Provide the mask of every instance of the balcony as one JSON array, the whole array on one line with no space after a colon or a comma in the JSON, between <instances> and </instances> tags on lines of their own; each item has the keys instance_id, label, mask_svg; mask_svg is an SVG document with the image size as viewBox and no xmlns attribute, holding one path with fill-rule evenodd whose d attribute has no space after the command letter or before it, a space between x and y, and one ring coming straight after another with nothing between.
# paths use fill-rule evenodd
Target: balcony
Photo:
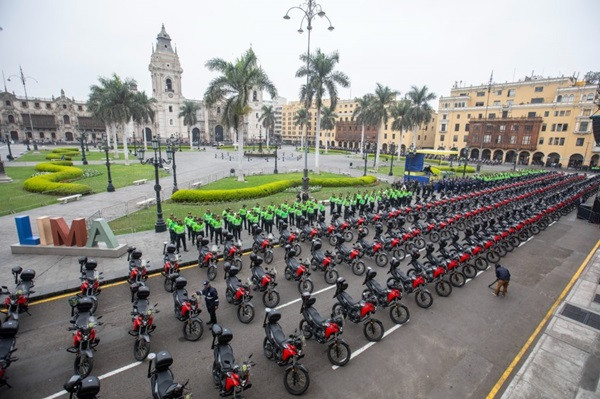
<instances>
[{"instance_id":1,"label":"balcony","mask_svg":"<svg viewBox=\"0 0 600 399\"><path fill-rule=\"evenodd\" d=\"M591 134L591 131L586 131L576 130L575 129L574 134L580 135L584 135Z\"/></svg>"}]
</instances>

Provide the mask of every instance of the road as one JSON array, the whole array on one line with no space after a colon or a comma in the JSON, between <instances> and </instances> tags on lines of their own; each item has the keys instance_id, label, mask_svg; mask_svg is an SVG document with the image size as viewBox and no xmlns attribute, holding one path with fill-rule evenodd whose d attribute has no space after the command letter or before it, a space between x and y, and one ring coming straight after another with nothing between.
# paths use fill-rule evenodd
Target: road
<instances>
[{"instance_id":1,"label":"road","mask_svg":"<svg viewBox=\"0 0 600 399\"><path fill-rule=\"evenodd\" d=\"M311 384L307 394L313 397L375 397L449 398L485 397L562 290L598 238L597 226L579 221L572 212L500 261L511 270L512 278L507 298L494 297L487 287L495 278L492 270L486 271L447 298L440 298L434 292L434 305L426 310L417 307L412 296L402 299L412 312L410 321L364 351L345 367L333 370L323 347L314 341L308 341L304 363L310 372ZM31 306L32 316L23 315L17 342L19 360L11 365L8 374L13 389L2 391L2 398L44 398L61 391L62 384L72 375L74 355L64 351L72 342L71 333L67 331L70 310L65 298ZM131 325L129 313L131 308L128 286L122 284L103 289L97 314L103 315L104 326L99 328L100 343L95 354L94 375L100 376L130 365L131 367L102 379L101 398L151 398L146 361L136 366L133 356L133 338L126 333ZM159 303L161 313L156 316L157 329L152 336L152 350L169 350L175 359L172 369L178 381L190 380L189 387L196 397L219 397L211 379L212 352L210 348L211 336L207 329L198 343L183 340L181 323L174 318L172 311L172 296L162 289L162 276L149 279L151 303ZM253 298L258 315L250 325L241 324L235 315L235 306L225 303L223 275L221 271L214 284L222 299L218 313L219 323L233 330L234 336L232 343L236 359L241 360L251 353L257 365L252 371L253 387L246 393L249 398L278 398L289 397L283 386L283 369L267 360L262 353L264 307L258 294ZM283 279L283 249L276 249L274 264L278 270L279 290L283 305L300 297L296 284ZM315 291L326 289L317 296L316 308L323 314L328 314L333 304L333 288L326 285L321 274L314 271ZM286 333L292 333L300 321L300 301L282 308L281 324ZM342 335L355 353L367 344L360 326L347 322ZM357 299L362 291L362 277L354 276L346 265L339 265L340 274L349 282L349 293ZM206 272L193 267L182 272L187 279L190 290L199 289ZM394 326L385 310L379 310L377 316L388 330ZM159 251L144 255L154 262L161 262ZM385 271L368 262L379 273L377 281L385 282ZM249 276L248 259L245 255L242 279ZM302 256L307 256L309 248L304 244ZM201 316L206 322L208 315L204 311ZM406 259L401 267L407 269Z\"/></svg>"}]
</instances>

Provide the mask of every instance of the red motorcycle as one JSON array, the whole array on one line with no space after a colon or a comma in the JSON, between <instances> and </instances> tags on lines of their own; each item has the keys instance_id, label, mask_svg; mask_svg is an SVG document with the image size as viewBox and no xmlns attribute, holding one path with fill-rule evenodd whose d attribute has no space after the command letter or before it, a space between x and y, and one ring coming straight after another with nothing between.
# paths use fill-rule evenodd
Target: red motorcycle
<instances>
[{"instance_id":1,"label":"red motorcycle","mask_svg":"<svg viewBox=\"0 0 600 399\"><path fill-rule=\"evenodd\" d=\"M207 268L207 277L211 282L215 279L217 275L217 269L218 257L216 247L215 245L211 251L208 246L209 240L203 237L198 246L199 250L199 254L198 263L199 268Z\"/></svg>"},{"instance_id":2,"label":"red motorcycle","mask_svg":"<svg viewBox=\"0 0 600 399\"><path fill-rule=\"evenodd\" d=\"M185 288L187 284L187 280L182 277L178 277L175 281L173 296L174 302L174 310L175 316L179 321L183 322L183 330L184 338L189 341L196 341L200 339L204 332L203 322L199 317L201 310L199 307L199 299L201 293L197 292L188 298L188 293Z\"/></svg>"},{"instance_id":3,"label":"red motorcycle","mask_svg":"<svg viewBox=\"0 0 600 399\"><path fill-rule=\"evenodd\" d=\"M242 254L241 245L243 244L238 240L235 244L233 240L233 235L230 233L226 233L226 240L224 244L223 255L223 261L234 265L241 270L243 266L242 259L241 261Z\"/></svg>"},{"instance_id":4,"label":"red motorcycle","mask_svg":"<svg viewBox=\"0 0 600 399\"><path fill-rule=\"evenodd\" d=\"M11 388L11 385L7 382L8 378L6 372L11 363L19 359L11 355L17 350L16 345L16 339L15 337L18 331L18 322L15 320L5 320L0 327L0 387L5 386Z\"/></svg>"},{"instance_id":5,"label":"red motorcycle","mask_svg":"<svg viewBox=\"0 0 600 399\"><path fill-rule=\"evenodd\" d=\"M255 365L251 360L252 354L240 365L236 364L235 358L230 343L233 338L232 332L226 328L222 328L219 324L214 324L211 330L213 337L211 347L214 351L214 358L212 370L213 381L218 388L221 397L232 396L235 398L241 398L242 392L252 387L250 380L250 368Z\"/></svg>"},{"instance_id":6,"label":"red motorcycle","mask_svg":"<svg viewBox=\"0 0 600 399\"><path fill-rule=\"evenodd\" d=\"M335 265L334 259L332 256L333 254L327 249L324 254L321 250L322 246L321 240L317 238L312 241L311 246L311 253L312 257L311 262L311 269L315 271L319 270L324 272L324 278L327 284L334 284L337 280L339 276L338 272L334 269Z\"/></svg>"},{"instance_id":7,"label":"red motorcycle","mask_svg":"<svg viewBox=\"0 0 600 399\"><path fill-rule=\"evenodd\" d=\"M156 325L154 325L154 315L160 312L156 308L158 304L151 306L148 299L150 292L149 288L145 286L139 288L136 294L136 299L133 304L133 310L131 313L133 325L132 329L128 331L129 335L136 337L136 340L134 344L134 356L137 361L142 361L147 357L150 352L150 334L156 329Z\"/></svg>"},{"instance_id":8,"label":"red motorcycle","mask_svg":"<svg viewBox=\"0 0 600 399\"><path fill-rule=\"evenodd\" d=\"M179 277L179 262L180 258L178 254L176 254L176 246L173 244L167 244L165 241L163 248L163 264L164 262L163 269L161 272L165 279L163 285L165 290L170 293L174 291L175 280Z\"/></svg>"},{"instance_id":9,"label":"red motorcycle","mask_svg":"<svg viewBox=\"0 0 600 399\"><path fill-rule=\"evenodd\" d=\"M18 320L20 312L29 314L28 310L30 294L36 292L32 290L34 286L33 280L35 276L35 271L31 269L24 270L20 267L16 266L12 268L12 273L14 277L16 287L14 292L10 292L6 286L2 286L2 290L0 290L0 294L4 294L8 296L4 300L4 305L7 311L7 319Z\"/></svg>"},{"instance_id":10,"label":"red motorcycle","mask_svg":"<svg viewBox=\"0 0 600 399\"><path fill-rule=\"evenodd\" d=\"M66 349L68 352L76 354L74 365L74 373L84 377L88 376L92 370L93 366L93 355L94 349L98 344L100 340L96 335L97 333L95 327L103 324L98 321L102 316L94 317L92 311L94 303L91 298L81 298L76 305L77 310L77 314L70 322L74 325L68 328L69 331L73 331L73 346Z\"/></svg>"}]
</instances>

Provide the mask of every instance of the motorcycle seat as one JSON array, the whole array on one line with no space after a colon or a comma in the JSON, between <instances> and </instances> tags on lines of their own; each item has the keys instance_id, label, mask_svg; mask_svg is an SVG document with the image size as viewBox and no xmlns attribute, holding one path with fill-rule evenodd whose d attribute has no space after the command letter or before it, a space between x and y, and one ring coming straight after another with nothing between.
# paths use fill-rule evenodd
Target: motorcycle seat
<instances>
[{"instance_id":1,"label":"motorcycle seat","mask_svg":"<svg viewBox=\"0 0 600 399\"><path fill-rule=\"evenodd\" d=\"M296 259L294 258L290 258L288 261L289 266L293 269L296 270L300 266L300 262Z\"/></svg>"},{"instance_id":2,"label":"motorcycle seat","mask_svg":"<svg viewBox=\"0 0 600 399\"><path fill-rule=\"evenodd\" d=\"M4 359L10 356L10 352L14 346L15 344L16 338L12 337L14 338L4 338L0 339L0 359Z\"/></svg>"},{"instance_id":3,"label":"motorcycle seat","mask_svg":"<svg viewBox=\"0 0 600 399\"><path fill-rule=\"evenodd\" d=\"M91 281L95 281L96 279L96 275L95 270L86 270L85 273L85 279Z\"/></svg>"},{"instance_id":4,"label":"motorcycle seat","mask_svg":"<svg viewBox=\"0 0 600 399\"><path fill-rule=\"evenodd\" d=\"M375 291L379 294L382 294L386 292L387 290L382 287L376 280L371 280L372 287L374 291Z\"/></svg>"},{"instance_id":5,"label":"motorcycle seat","mask_svg":"<svg viewBox=\"0 0 600 399\"><path fill-rule=\"evenodd\" d=\"M238 278L234 277L228 277L227 282L227 286L234 292L236 292L240 286L241 285L241 281Z\"/></svg>"},{"instance_id":6,"label":"motorcycle seat","mask_svg":"<svg viewBox=\"0 0 600 399\"><path fill-rule=\"evenodd\" d=\"M268 329L270 336L271 340L276 343L279 347L282 347L287 341L288 340L279 324L275 323L276 324L270 324L268 325Z\"/></svg>"},{"instance_id":7,"label":"motorcycle seat","mask_svg":"<svg viewBox=\"0 0 600 399\"><path fill-rule=\"evenodd\" d=\"M306 310L307 315L308 315L310 320L315 324L319 326L322 326L326 321L318 312L315 308L311 307Z\"/></svg>"},{"instance_id":8,"label":"motorcycle seat","mask_svg":"<svg viewBox=\"0 0 600 399\"><path fill-rule=\"evenodd\" d=\"M339 252L345 255L349 254L350 253L350 249L343 245L341 245L337 248Z\"/></svg>"},{"instance_id":9,"label":"motorcycle seat","mask_svg":"<svg viewBox=\"0 0 600 399\"><path fill-rule=\"evenodd\" d=\"M167 370L156 372L156 378L155 389L157 394L158 392L158 397L162 399L166 396L167 391L171 388L172 385L176 385L173 380L173 375L171 371L167 369Z\"/></svg>"},{"instance_id":10,"label":"motorcycle seat","mask_svg":"<svg viewBox=\"0 0 600 399\"><path fill-rule=\"evenodd\" d=\"M342 292L338 297L339 300L348 306L354 308L359 306L359 302L355 301L348 293L344 292Z\"/></svg>"},{"instance_id":11,"label":"motorcycle seat","mask_svg":"<svg viewBox=\"0 0 600 399\"><path fill-rule=\"evenodd\" d=\"M186 289L176 289L173 294L175 302L178 307L182 306L184 302L188 300L188 293Z\"/></svg>"},{"instance_id":12,"label":"motorcycle seat","mask_svg":"<svg viewBox=\"0 0 600 399\"><path fill-rule=\"evenodd\" d=\"M230 345L219 345L216 349L218 357L218 361L222 371L232 370L235 365L235 360L232 349Z\"/></svg>"},{"instance_id":13,"label":"motorcycle seat","mask_svg":"<svg viewBox=\"0 0 600 399\"><path fill-rule=\"evenodd\" d=\"M263 267L254 267L252 271L254 277L255 277L260 280L261 279L265 276L265 271L261 268Z\"/></svg>"},{"instance_id":14,"label":"motorcycle seat","mask_svg":"<svg viewBox=\"0 0 600 399\"><path fill-rule=\"evenodd\" d=\"M91 312L83 312L76 315L75 321L74 325L79 328L81 328L86 327L89 322L89 319L93 316Z\"/></svg>"},{"instance_id":15,"label":"motorcycle seat","mask_svg":"<svg viewBox=\"0 0 600 399\"><path fill-rule=\"evenodd\" d=\"M149 307L149 301L146 299L136 299L133 305L134 311L139 314L143 314L146 313Z\"/></svg>"},{"instance_id":16,"label":"motorcycle seat","mask_svg":"<svg viewBox=\"0 0 600 399\"><path fill-rule=\"evenodd\" d=\"M325 256L323 252L319 251L315 251L314 255L313 256L315 260L319 263L322 263L325 258Z\"/></svg>"},{"instance_id":17,"label":"motorcycle seat","mask_svg":"<svg viewBox=\"0 0 600 399\"><path fill-rule=\"evenodd\" d=\"M16 288L16 291L21 290L24 292L29 293L29 292L34 285L33 281L23 281L19 283Z\"/></svg>"}]
</instances>

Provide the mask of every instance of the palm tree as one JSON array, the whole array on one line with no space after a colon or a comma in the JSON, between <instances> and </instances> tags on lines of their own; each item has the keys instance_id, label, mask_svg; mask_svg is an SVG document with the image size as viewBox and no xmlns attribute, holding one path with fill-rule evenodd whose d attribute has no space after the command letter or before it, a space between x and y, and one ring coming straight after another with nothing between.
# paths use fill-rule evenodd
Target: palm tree
<instances>
[{"instance_id":1,"label":"palm tree","mask_svg":"<svg viewBox=\"0 0 600 399\"><path fill-rule=\"evenodd\" d=\"M190 134L190 130L193 125L197 124L198 120L197 116L197 112L200 108L198 103L186 99L180 109L180 113L178 115L179 118L183 118L183 122L187 128L188 138L192 144L192 140ZM199 135L197 139L198 141L198 149L199 147L200 139Z\"/></svg>"},{"instance_id":2,"label":"palm tree","mask_svg":"<svg viewBox=\"0 0 600 399\"><path fill-rule=\"evenodd\" d=\"M266 90L273 99L277 96L277 90L263 69L258 64L258 59L251 48L232 63L219 58L215 58L207 61L206 66L209 70L221 73L211 81L204 95L206 105L210 107L218 103L223 103L223 124L228 128L233 128L238 137L238 157L239 165L237 173L239 182L244 180L243 167L243 132L239 131L245 116L250 110L248 103L252 90Z\"/></svg>"},{"instance_id":3,"label":"palm tree","mask_svg":"<svg viewBox=\"0 0 600 399\"><path fill-rule=\"evenodd\" d=\"M118 75L113 74L111 79L100 77L99 79L100 85L92 85L90 88L91 92L89 96L87 105L94 116L108 125L112 125L115 151L115 158L118 157L118 153L116 133L116 127L120 124L123 134L124 151L126 163L128 163L127 134L126 125L131 119L135 106L135 94L137 91L137 84L135 80L129 79L122 80Z\"/></svg>"},{"instance_id":4,"label":"palm tree","mask_svg":"<svg viewBox=\"0 0 600 399\"><path fill-rule=\"evenodd\" d=\"M390 114L394 119L391 126L392 130L399 131L400 135L398 146L398 156L400 156L400 152L403 139L403 132L410 129L412 125L412 121L410 119L410 114L412 106L412 100L404 99L397 102L390 107Z\"/></svg>"},{"instance_id":5,"label":"palm tree","mask_svg":"<svg viewBox=\"0 0 600 399\"><path fill-rule=\"evenodd\" d=\"M416 149L416 132L422 125L430 122L433 114L433 108L427 103L437 98L436 95L428 90L427 85L420 88L412 85L411 91L407 93L407 98L412 101L412 107L410 113L410 119L412 123L411 128L412 126L413 132L412 144Z\"/></svg>"},{"instance_id":6,"label":"palm tree","mask_svg":"<svg viewBox=\"0 0 600 399\"><path fill-rule=\"evenodd\" d=\"M141 125L143 126L149 123L154 123L156 113L155 109L157 101L155 98L151 98L147 96L145 92L136 92L135 95L134 106L134 110L132 114L132 118L135 124L139 126ZM144 128L143 135L144 147L147 147L145 130Z\"/></svg>"},{"instance_id":7,"label":"palm tree","mask_svg":"<svg viewBox=\"0 0 600 399\"><path fill-rule=\"evenodd\" d=\"M334 70L336 65L339 61L339 53L336 51L328 55L317 49L316 53L312 56L309 54L303 54L299 57L304 64L296 73L296 77L308 77L308 88L304 84L300 93L301 100L306 102L308 108L314 99L317 110L317 114L315 140L315 171L319 174L319 145L321 118L322 101L325 94L329 95L330 102L329 107L335 109L338 98L337 86L348 87L350 83L348 76L342 72Z\"/></svg>"},{"instance_id":8,"label":"palm tree","mask_svg":"<svg viewBox=\"0 0 600 399\"><path fill-rule=\"evenodd\" d=\"M325 130L333 130L335 127L336 120L338 116L334 111L333 107L324 107L321 111L321 127ZM328 142L330 138L326 137L326 147L325 151L327 152L328 148Z\"/></svg>"},{"instance_id":9,"label":"palm tree","mask_svg":"<svg viewBox=\"0 0 600 399\"><path fill-rule=\"evenodd\" d=\"M378 82L375 91L369 110L373 121L377 121L379 125L377 140L377 144L375 160L375 169L377 170L379 166L380 146L383 127L388 121L389 115L389 107L394 103L395 99L399 92L391 89L387 86L383 86Z\"/></svg>"},{"instance_id":10,"label":"palm tree","mask_svg":"<svg viewBox=\"0 0 600 399\"><path fill-rule=\"evenodd\" d=\"M268 148L269 145L269 134L273 134L275 122L276 118L275 111L272 105L263 105L261 110L262 112L258 121L262 122L262 126L266 129L267 134L266 142Z\"/></svg>"},{"instance_id":11,"label":"palm tree","mask_svg":"<svg viewBox=\"0 0 600 399\"><path fill-rule=\"evenodd\" d=\"M307 111L305 107L300 109L295 112L294 117L294 125L299 126L300 126L301 131L305 125L306 127L306 133L310 129L311 125L310 120L310 116L311 118L310 112ZM307 134L303 137L303 142L302 147L304 147L304 142L306 141L307 143Z\"/></svg>"},{"instance_id":12,"label":"palm tree","mask_svg":"<svg viewBox=\"0 0 600 399\"><path fill-rule=\"evenodd\" d=\"M361 140L360 151L361 157L363 154L365 125L372 125L377 124L372 122L372 116L370 112L370 106L373 99L373 94L365 94L362 98L355 98L355 102L357 103L352 115L352 120L356 119L357 122L361 124Z\"/></svg>"}]
</instances>

